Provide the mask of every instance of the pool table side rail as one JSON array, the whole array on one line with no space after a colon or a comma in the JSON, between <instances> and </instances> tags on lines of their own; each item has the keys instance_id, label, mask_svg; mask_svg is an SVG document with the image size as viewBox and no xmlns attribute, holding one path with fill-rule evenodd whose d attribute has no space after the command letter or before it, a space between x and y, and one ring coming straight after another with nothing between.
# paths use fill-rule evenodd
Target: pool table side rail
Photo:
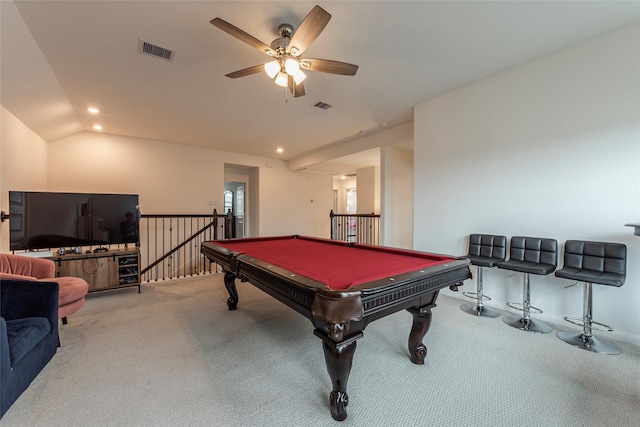
<instances>
[{"instance_id":1,"label":"pool table side rail","mask_svg":"<svg viewBox=\"0 0 640 427\"><path fill-rule=\"evenodd\" d=\"M214 262L222 266L225 271L234 272L237 267L235 261L236 256L240 254L239 253L218 245L212 242L203 242L201 245L201 253Z\"/></svg>"},{"instance_id":2,"label":"pool table side rail","mask_svg":"<svg viewBox=\"0 0 640 427\"><path fill-rule=\"evenodd\" d=\"M379 245L373 245L358 243L349 243L348 246L359 249L364 249L376 251L381 251L400 255L415 256L423 258L436 260L452 258L455 259L463 258L446 254L407 249L401 248L396 248L387 246Z\"/></svg>"},{"instance_id":3,"label":"pool table side rail","mask_svg":"<svg viewBox=\"0 0 640 427\"><path fill-rule=\"evenodd\" d=\"M457 259L452 262L434 267L430 270L428 275L415 271L396 276L393 285L375 287L375 281L361 287L363 311L367 317L379 312L386 312L389 307L393 307L394 311L413 306L420 306L419 298L450 286L462 284L464 280L471 278L471 273L468 260L464 259Z\"/></svg>"},{"instance_id":4,"label":"pool table side rail","mask_svg":"<svg viewBox=\"0 0 640 427\"><path fill-rule=\"evenodd\" d=\"M447 272L459 271L461 277L465 277L460 282L471 277L471 273L469 267L470 263L468 259L451 257L450 261L425 268L421 268L375 280L370 281L362 284L350 286L347 290L352 291L356 290L360 291L365 295L372 293L386 292L391 289L403 286L408 282L417 279L426 277L431 278ZM450 280L456 281L458 277L450 277ZM440 287L450 286L450 284L444 284Z\"/></svg>"}]
</instances>

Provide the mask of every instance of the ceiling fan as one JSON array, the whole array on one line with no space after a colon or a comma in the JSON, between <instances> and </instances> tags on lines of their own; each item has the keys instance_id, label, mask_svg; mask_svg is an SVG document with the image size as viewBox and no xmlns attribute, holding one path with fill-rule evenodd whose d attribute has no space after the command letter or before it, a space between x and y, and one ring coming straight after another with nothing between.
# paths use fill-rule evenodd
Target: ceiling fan
<instances>
[{"instance_id":1,"label":"ceiling fan","mask_svg":"<svg viewBox=\"0 0 640 427\"><path fill-rule=\"evenodd\" d=\"M358 69L357 65L331 60L321 59L301 58L303 53L321 33L331 19L331 15L319 6L316 5L303 20L296 31L290 24L281 24L278 29L280 36L268 45L220 18L216 18L210 21L211 24L255 48L274 58L269 62L226 74L230 78L238 78L258 73L264 71L280 86L289 88L294 97L305 96L303 80L307 77L303 70L319 71L327 73L351 76L355 75Z\"/></svg>"}]
</instances>

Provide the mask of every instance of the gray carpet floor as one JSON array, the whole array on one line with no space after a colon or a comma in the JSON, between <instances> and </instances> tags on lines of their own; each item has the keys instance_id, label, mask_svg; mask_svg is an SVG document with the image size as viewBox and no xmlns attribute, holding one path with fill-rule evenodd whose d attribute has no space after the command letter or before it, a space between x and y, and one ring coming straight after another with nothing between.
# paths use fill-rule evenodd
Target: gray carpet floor
<instances>
[{"instance_id":1,"label":"gray carpet floor","mask_svg":"<svg viewBox=\"0 0 640 427\"><path fill-rule=\"evenodd\" d=\"M1 426L419 426L640 426L640 347L617 341L624 353L614 356L595 354L571 347L552 334L525 333L507 326L501 319L477 318L460 311L460 304L470 301L441 295L433 312L433 324L424 341L428 348L425 366L415 366L409 361L406 343L411 324L411 315L403 311L371 323L358 343L348 387L350 400L347 419L340 424L331 418L327 401L331 386L326 369L320 340L312 334L313 327L307 319L247 283L238 285L240 297L239 310L230 313L226 306L227 295L221 274L143 285L141 295L135 289L89 295L83 309L70 317L68 325L61 325L61 345L57 354L0 421ZM572 329L566 325L553 325L562 330Z\"/></svg>"}]
</instances>

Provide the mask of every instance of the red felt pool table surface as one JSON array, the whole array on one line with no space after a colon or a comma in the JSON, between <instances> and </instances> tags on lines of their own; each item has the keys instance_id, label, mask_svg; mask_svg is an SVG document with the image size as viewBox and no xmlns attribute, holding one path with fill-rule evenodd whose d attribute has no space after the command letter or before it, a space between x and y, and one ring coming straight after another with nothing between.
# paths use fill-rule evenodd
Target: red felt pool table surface
<instances>
[{"instance_id":1,"label":"red felt pool table surface","mask_svg":"<svg viewBox=\"0 0 640 427\"><path fill-rule=\"evenodd\" d=\"M238 241L216 241L217 244L238 253L257 258L263 261L307 277L325 284L333 290L345 290L353 286L387 277L434 266L452 261L452 257L385 247L351 244L345 242L301 237L295 238L273 237L275 238L245 239Z\"/></svg>"}]
</instances>

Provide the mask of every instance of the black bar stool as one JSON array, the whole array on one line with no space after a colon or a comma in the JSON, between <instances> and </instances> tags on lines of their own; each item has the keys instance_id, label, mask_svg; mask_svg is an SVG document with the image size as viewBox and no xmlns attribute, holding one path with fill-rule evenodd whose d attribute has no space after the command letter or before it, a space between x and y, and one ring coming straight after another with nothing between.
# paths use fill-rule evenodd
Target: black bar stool
<instances>
[{"instance_id":1,"label":"black bar stool","mask_svg":"<svg viewBox=\"0 0 640 427\"><path fill-rule=\"evenodd\" d=\"M498 235L471 234L469 240L469 247L467 257L473 265L477 266L478 275L477 280L477 290L475 293L471 292L462 292L466 296L476 300L475 304L472 303L460 305L460 309L465 312L477 316L495 318L501 315L496 311L483 305L483 300L492 300L489 297L483 294L483 267L491 268L496 266L500 262L504 261L506 257L506 237Z\"/></svg>"},{"instance_id":2,"label":"black bar stool","mask_svg":"<svg viewBox=\"0 0 640 427\"><path fill-rule=\"evenodd\" d=\"M530 315L531 311L542 314L542 310L530 305L530 274L541 275L547 275L554 272L557 266L557 239L515 236L511 238L510 257L508 261L498 263L496 267L523 273L523 303L506 303L510 307L522 311L522 316L507 316L503 318L504 322L513 327L524 331L544 333L550 333L552 328L544 322L531 319Z\"/></svg>"},{"instance_id":3,"label":"black bar stool","mask_svg":"<svg viewBox=\"0 0 640 427\"><path fill-rule=\"evenodd\" d=\"M584 327L580 334L570 331L558 331L557 336L564 341L579 348L601 354L618 354L622 352L621 348L615 344L597 338L592 335L592 330L613 331L610 327L592 320L592 283L620 287L625 283L626 273L626 257L627 249L625 245L617 243L596 242L575 240L568 240L565 244L564 263L563 268L555 272L555 276L584 283L583 302L583 318L564 316L565 320L573 324Z\"/></svg>"}]
</instances>

